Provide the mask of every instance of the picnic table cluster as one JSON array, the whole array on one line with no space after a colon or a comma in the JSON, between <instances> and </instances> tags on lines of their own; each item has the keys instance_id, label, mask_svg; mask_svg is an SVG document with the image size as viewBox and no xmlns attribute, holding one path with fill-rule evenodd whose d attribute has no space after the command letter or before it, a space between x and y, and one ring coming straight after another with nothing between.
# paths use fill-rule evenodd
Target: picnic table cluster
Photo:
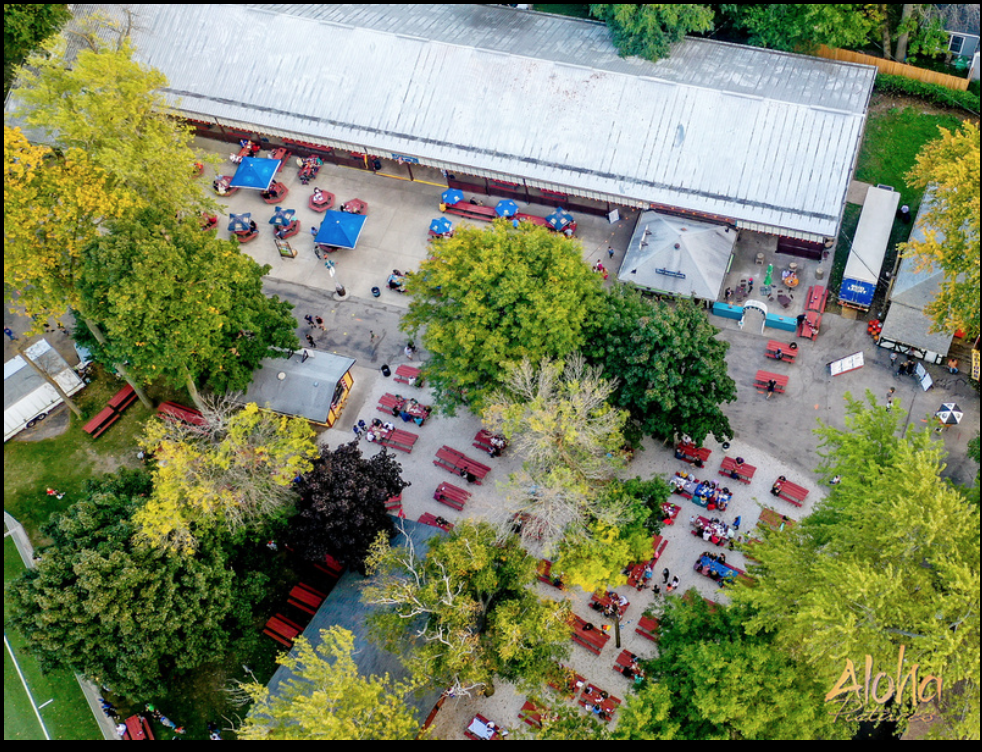
<instances>
[{"instance_id":1,"label":"picnic table cluster","mask_svg":"<svg viewBox=\"0 0 982 752\"><path fill-rule=\"evenodd\" d=\"M828 296L827 288L819 286L811 286L807 293L805 305L805 312L797 317L797 336L808 339L815 340L819 333L823 315L826 307Z\"/></svg>"},{"instance_id":2,"label":"picnic table cluster","mask_svg":"<svg viewBox=\"0 0 982 752\"><path fill-rule=\"evenodd\" d=\"M283 613L277 613L267 621L263 630L264 634L288 649L292 648L297 637L303 633L306 624L322 605L330 590L344 572L344 567L330 555L326 555L324 559L315 563L315 569L324 576L324 583L319 588L301 582L294 586L288 594L287 603L294 610L289 617Z\"/></svg>"},{"instance_id":3,"label":"picnic table cluster","mask_svg":"<svg viewBox=\"0 0 982 752\"><path fill-rule=\"evenodd\" d=\"M701 481L685 472L677 472L674 477L670 479L669 484L675 492L692 501L696 504L709 510L725 511L732 498L732 494L728 488L722 486L714 481Z\"/></svg>"},{"instance_id":4,"label":"picnic table cluster","mask_svg":"<svg viewBox=\"0 0 982 752\"><path fill-rule=\"evenodd\" d=\"M810 492L803 487L788 480L782 474L773 484L771 490L772 494L789 502L796 506L801 507Z\"/></svg>"},{"instance_id":5,"label":"picnic table cluster","mask_svg":"<svg viewBox=\"0 0 982 752\"><path fill-rule=\"evenodd\" d=\"M103 434L117 421L122 417L123 412L137 400L137 396L131 386L127 384L117 393L99 413L84 425L82 430L94 438L98 438Z\"/></svg>"},{"instance_id":6,"label":"picnic table cluster","mask_svg":"<svg viewBox=\"0 0 982 752\"><path fill-rule=\"evenodd\" d=\"M560 669L563 675L563 682L549 684L566 701L574 701L585 710L597 716L600 721L611 722L622 701L584 678L571 669L561 666ZM519 714L519 718L527 724L535 728L542 727L542 709L527 699ZM625 659L630 663L632 654L628 653ZM621 674L620 668L615 664L614 670ZM624 660L623 654L617 661Z\"/></svg>"},{"instance_id":7,"label":"picnic table cluster","mask_svg":"<svg viewBox=\"0 0 982 752\"><path fill-rule=\"evenodd\" d=\"M704 551L697 561L694 567L695 571L719 583L721 588L734 582L738 579L749 581L749 576L742 570L732 565L726 563L724 554L714 555Z\"/></svg>"},{"instance_id":8,"label":"picnic table cluster","mask_svg":"<svg viewBox=\"0 0 982 752\"><path fill-rule=\"evenodd\" d=\"M432 408L419 402L413 398L407 398L400 395L386 393L380 399L377 410L390 414L394 417L398 416L405 422L413 422L418 426L422 427L431 414Z\"/></svg>"}]
</instances>

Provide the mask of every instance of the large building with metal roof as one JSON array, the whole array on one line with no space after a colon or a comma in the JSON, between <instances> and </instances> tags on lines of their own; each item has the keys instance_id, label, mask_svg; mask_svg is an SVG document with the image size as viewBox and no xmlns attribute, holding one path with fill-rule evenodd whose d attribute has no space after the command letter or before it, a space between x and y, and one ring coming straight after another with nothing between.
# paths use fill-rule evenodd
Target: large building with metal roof
<instances>
[{"instance_id":1,"label":"large building with metal roof","mask_svg":"<svg viewBox=\"0 0 982 752\"><path fill-rule=\"evenodd\" d=\"M871 67L693 38L674 46L671 57L656 63L618 56L605 26L596 22L490 5L150 4L127 6L135 14L131 26L138 58L167 75L169 101L204 133L230 140L250 134L374 166L365 156L439 168L455 179L479 178L489 190L543 203L588 204L599 213L621 206L670 212L815 244L836 236L860 143L876 71ZM123 6L75 6L118 14Z\"/></svg>"}]
</instances>

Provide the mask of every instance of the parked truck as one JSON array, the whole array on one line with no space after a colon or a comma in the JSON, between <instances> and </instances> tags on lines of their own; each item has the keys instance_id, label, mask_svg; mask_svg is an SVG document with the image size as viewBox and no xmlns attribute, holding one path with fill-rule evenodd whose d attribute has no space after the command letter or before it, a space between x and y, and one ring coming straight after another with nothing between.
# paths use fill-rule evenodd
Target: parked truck
<instances>
[{"instance_id":1,"label":"parked truck","mask_svg":"<svg viewBox=\"0 0 982 752\"><path fill-rule=\"evenodd\" d=\"M20 355L4 363L4 439L5 443L24 429L32 427L64 402L57 390L32 368ZM41 340L26 350L26 356L56 381L64 392L70 396L84 388L85 382L46 340Z\"/></svg>"}]
</instances>

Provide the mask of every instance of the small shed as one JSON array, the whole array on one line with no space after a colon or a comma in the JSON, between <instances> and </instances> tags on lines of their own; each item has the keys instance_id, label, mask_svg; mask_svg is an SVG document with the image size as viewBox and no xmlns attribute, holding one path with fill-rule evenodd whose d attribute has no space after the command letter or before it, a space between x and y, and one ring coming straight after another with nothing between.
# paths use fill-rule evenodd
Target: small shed
<instances>
[{"instance_id":1,"label":"small shed","mask_svg":"<svg viewBox=\"0 0 982 752\"><path fill-rule=\"evenodd\" d=\"M729 226L704 222L648 211L640 215L620 271L619 280L655 292L712 301L717 299L729 266L738 232Z\"/></svg>"},{"instance_id":2,"label":"small shed","mask_svg":"<svg viewBox=\"0 0 982 752\"><path fill-rule=\"evenodd\" d=\"M314 424L330 428L339 418L354 383L351 368L357 363L354 359L314 349L305 349L292 353L288 359L265 359L254 375L253 381L240 401L244 403L253 403L280 414L304 418Z\"/></svg>"}]
</instances>

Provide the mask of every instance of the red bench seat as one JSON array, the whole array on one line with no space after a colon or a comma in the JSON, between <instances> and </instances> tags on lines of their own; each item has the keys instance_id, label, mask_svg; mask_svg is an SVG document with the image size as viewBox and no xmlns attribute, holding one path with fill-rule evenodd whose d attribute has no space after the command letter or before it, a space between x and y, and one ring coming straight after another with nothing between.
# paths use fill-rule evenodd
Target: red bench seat
<instances>
[{"instance_id":1,"label":"red bench seat","mask_svg":"<svg viewBox=\"0 0 982 752\"><path fill-rule=\"evenodd\" d=\"M455 509L462 512L466 503L471 498L471 493L449 483L441 483L434 492L434 499L439 502Z\"/></svg>"},{"instance_id":2,"label":"red bench seat","mask_svg":"<svg viewBox=\"0 0 982 752\"><path fill-rule=\"evenodd\" d=\"M778 394L784 394L788 383L788 377L760 370L755 376L754 385L759 393L766 393L770 381L774 381L776 385L774 391Z\"/></svg>"},{"instance_id":3,"label":"red bench seat","mask_svg":"<svg viewBox=\"0 0 982 752\"><path fill-rule=\"evenodd\" d=\"M722 462L719 474L726 476L747 484L751 482L756 472L756 467L750 465L746 463L738 464L734 458L726 457Z\"/></svg>"}]
</instances>

